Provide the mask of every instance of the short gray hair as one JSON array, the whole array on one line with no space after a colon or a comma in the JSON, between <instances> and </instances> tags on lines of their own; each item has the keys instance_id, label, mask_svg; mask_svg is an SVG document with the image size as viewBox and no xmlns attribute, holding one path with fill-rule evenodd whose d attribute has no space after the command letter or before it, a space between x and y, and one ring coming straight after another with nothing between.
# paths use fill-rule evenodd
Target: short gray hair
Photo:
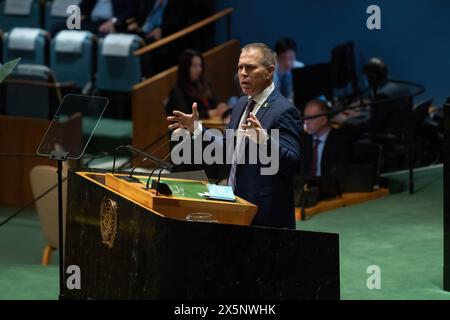
<instances>
[{"instance_id":1,"label":"short gray hair","mask_svg":"<svg viewBox=\"0 0 450 320\"><path fill-rule=\"evenodd\" d=\"M265 66L268 67L272 65L275 65L275 55L273 51L270 47L263 43L250 43L252 44L248 44L242 48L241 52L247 51L253 49L259 50L262 54L262 59L261 63Z\"/></svg>"}]
</instances>

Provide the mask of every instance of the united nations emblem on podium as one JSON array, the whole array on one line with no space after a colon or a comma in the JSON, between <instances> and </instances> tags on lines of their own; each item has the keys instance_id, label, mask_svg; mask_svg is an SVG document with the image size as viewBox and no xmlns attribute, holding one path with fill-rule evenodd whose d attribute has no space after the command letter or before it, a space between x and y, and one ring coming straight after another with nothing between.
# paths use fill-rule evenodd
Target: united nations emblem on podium
<instances>
[{"instance_id":1,"label":"united nations emblem on podium","mask_svg":"<svg viewBox=\"0 0 450 320\"><path fill-rule=\"evenodd\" d=\"M114 242L117 232L117 218L118 206L117 202L111 199L104 197L102 201L100 212L100 230L102 238L102 241L105 246L110 249L114 247Z\"/></svg>"}]
</instances>

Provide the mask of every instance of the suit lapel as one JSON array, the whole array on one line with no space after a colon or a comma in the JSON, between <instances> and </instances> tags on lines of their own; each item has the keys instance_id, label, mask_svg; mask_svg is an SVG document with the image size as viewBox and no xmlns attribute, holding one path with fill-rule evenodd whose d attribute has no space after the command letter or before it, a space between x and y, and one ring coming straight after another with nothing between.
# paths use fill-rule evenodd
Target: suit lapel
<instances>
[{"instance_id":1,"label":"suit lapel","mask_svg":"<svg viewBox=\"0 0 450 320\"><path fill-rule=\"evenodd\" d=\"M257 118L260 122L262 126L264 117L268 112L270 108L272 103L277 99L280 93L276 87L263 104L258 110L256 114ZM241 99L235 106L236 110L233 110L233 115L236 111L236 114L231 118L229 128L237 130L241 118L247 104L247 99ZM245 146L244 150L246 150L250 139L245 139ZM270 128L266 128L267 130Z\"/></svg>"},{"instance_id":2,"label":"suit lapel","mask_svg":"<svg viewBox=\"0 0 450 320\"><path fill-rule=\"evenodd\" d=\"M246 99L240 99L236 105L235 105L229 127L233 129L237 129L240 120L247 104L248 100ZM277 98L279 96L279 92L276 87L263 104L258 110L256 114L257 119L261 122L269 110L272 104Z\"/></svg>"},{"instance_id":3,"label":"suit lapel","mask_svg":"<svg viewBox=\"0 0 450 320\"><path fill-rule=\"evenodd\" d=\"M262 121L264 117L267 113L271 106L271 105L276 99L279 95L279 91L275 88L263 104L259 109L257 113L256 114L257 119L262 123Z\"/></svg>"},{"instance_id":4,"label":"suit lapel","mask_svg":"<svg viewBox=\"0 0 450 320\"><path fill-rule=\"evenodd\" d=\"M264 128L263 123L263 119L266 114L268 114L271 104L275 101L279 94L279 91L275 88L266 100L261 106L258 110L258 111L255 115L263 127L263 129L269 130L271 128ZM249 139L245 139L245 148L246 150L249 142Z\"/></svg>"}]
</instances>

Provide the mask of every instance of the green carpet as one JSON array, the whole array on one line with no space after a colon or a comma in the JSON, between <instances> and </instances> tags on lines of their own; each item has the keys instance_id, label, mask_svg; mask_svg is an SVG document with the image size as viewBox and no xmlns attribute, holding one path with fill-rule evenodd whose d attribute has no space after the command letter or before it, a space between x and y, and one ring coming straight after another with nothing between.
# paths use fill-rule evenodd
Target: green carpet
<instances>
[{"instance_id":1,"label":"green carpet","mask_svg":"<svg viewBox=\"0 0 450 320\"><path fill-rule=\"evenodd\" d=\"M442 291L443 245L442 217L443 205L443 177L442 168L435 168L415 173L416 194L410 195L406 192L395 194L385 198L317 215L306 221L297 223L297 229L340 233L341 280L341 299L450 299L450 293ZM0 229L0 299L56 299L58 294L58 284L57 253L53 256L52 265L48 267L39 266L44 243L36 213L29 210ZM368 290L366 282L369 275L366 271L369 265L378 265L381 270L381 289ZM0 222L14 210L8 208L0 208ZM406 180L407 175L399 175L394 178Z\"/></svg>"},{"instance_id":2,"label":"green carpet","mask_svg":"<svg viewBox=\"0 0 450 320\"><path fill-rule=\"evenodd\" d=\"M0 299L29 300L55 300L58 296L58 266L54 265L43 267L39 265L10 265L4 266L0 265Z\"/></svg>"},{"instance_id":3,"label":"green carpet","mask_svg":"<svg viewBox=\"0 0 450 320\"><path fill-rule=\"evenodd\" d=\"M412 196L407 192L391 195L385 198L317 215L305 222L297 222L297 228L301 230L317 231L338 233L340 237L341 299L450 299L450 294L442 290L443 248L443 178L442 167L415 173L415 192ZM370 265L378 265L381 271L381 289L367 289L367 280L370 275L365 272ZM396 176L396 179L407 181L407 174Z\"/></svg>"},{"instance_id":4,"label":"green carpet","mask_svg":"<svg viewBox=\"0 0 450 320\"><path fill-rule=\"evenodd\" d=\"M56 299L58 294L58 252L54 252L50 266L44 267L40 265L43 250L45 246L45 241L42 234L37 213L33 210L27 210L0 228L0 274L0 299ZM6 208L2 207L0 210L0 221L2 221L11 214L15 212L16 208Z\"/></svg>"}]
</instances>

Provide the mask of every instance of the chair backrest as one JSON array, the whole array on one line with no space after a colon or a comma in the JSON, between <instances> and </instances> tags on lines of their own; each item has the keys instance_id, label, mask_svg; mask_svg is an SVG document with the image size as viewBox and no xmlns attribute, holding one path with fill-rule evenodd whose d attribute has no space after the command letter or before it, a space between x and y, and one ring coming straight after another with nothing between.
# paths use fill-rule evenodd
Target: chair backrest
<instances>
[{"instance_id":1,"label":"chair backrest","mask_svg":"<svg viewBox=\"0 0 450 320\"><path fill-rule=\"evenodd\" d=\"M362 165L371 165L373 174L373 179L378 186L381 172L381 168L383 167L383 147L381 144L369 141L361 140L363 141L357 141L354 145L353 151L354 155L354 163ZM357 178L358 173L354 172L350 174Z\"/></svg>"},{"instance_id":2,"label":"chair backrest","mask_svg":"<svg viewBox=\"0 0 450 320\"><path fill-rule=\"evenodd\" d=\"M58 231L58 211L57 186L55 188L36 202L36 207L39 217L44 237L47 243L54 248L59 248ZM57 178L56 167L41 165L33 168L30 173L30 180L33 194L33 198L36 198L57 184ZM67 202L67 180L63 182L63 220L65 222ZM67 177L63 169L63 178Z\"/></svg>"},{"instance_id":3,"label":"chair backrest","mask_svg":"<svg viewBox=\"0 0 450 320\"><path fill-rule=\"evenodd\" d=\"M0 3L0 30L8 31L15 27L24 27L41 28L41 19L42 1L36 0L6 0Z\"/></svg>"},{"instance_id":4,"label":"chair backrest","mask_svg":"<svg viewBox=\"0 0 450 320\"><path fill-rule=\"evenodd\" d=\"M21 63L48 65L49 35L45 30L37 28L14 28L9 32L5 33L3 40L3 55L4 61L8 61L20 57L22 58Z\"/></svg>"},{"instance_id":5,"label":"chair backrest","mask_svg":"<svg viewBox=\"0 0 450 320\"><path fill-rule=\"evenodd\" d=\"M82 0L55 0L46 2L45 13L45 29L50 32L52 36L61 30L65 28L67 19L70 16L67 12L67 8L72 5L78 5Z\"/></svg>"},{"instance_id":6,"label":"chair backrest","mask_svg":"<svg viewBox=\"0 0 450 320\"><path fill-rule=\"evenodd\" d=\"M94 56L94 37L92 33L85 31L65 30L59 32L51 42L50 65L54 73L56 78L59 82L74 81L78 88L82 88L88 83L92 81L92 77L94 73Z\"/></svg>"},{"instance_id":7,"label":"chair backrest","mask_svg":"<svg viewBox=\"0 0 450 320\"><path fill-rule=\"evenodd\" d=\"M425 120L429 113L429 108L431 107L433 99L429 99L429 100L423 102L415 106L413 110L412 121L413 121L412 126L412 132L413 136L416 134L421 123Z\"/></svg>"},{"instance_id":8,"label":"chair backrest","mask_svg":"<svg viewBox=\"0 0 450 320\"><path fill-rule=\"evenodd\" d=\"M141 64L140 57L133 55L133 52L143 46L144 42L140 37L134 35L124 34L110 34L103 39L99 41L99 49L97 54L98 58L98 67L96 87L101 90L125 92L130 92L133 86L141 81L142 77Z\"/></svg>"},{"instance_id":9,"label":"chair backrest","mask_svg":"<svg viewBox=\"0 0 450 320\"><path fill-rule=\"evenodd\" d=\"M3 37L4 35L2 30L0 28L0 65L3 61Z\"/></svg>"},{"instance_id":10,"label":"chair backrest","mask_svg":"<svg viewBox=\"0 0 450 320\"><path fill-rule=\"evenodd\" d=\"M46 66L41 65L19 64L9 76L3 85L3 91L5 104L4 107L4 112L6 115L39 118L49 118L54 112L59 104L60 98L60 94L59 90L55 85L54 77L50 69Z\"/></svg>"}]
</instances>

